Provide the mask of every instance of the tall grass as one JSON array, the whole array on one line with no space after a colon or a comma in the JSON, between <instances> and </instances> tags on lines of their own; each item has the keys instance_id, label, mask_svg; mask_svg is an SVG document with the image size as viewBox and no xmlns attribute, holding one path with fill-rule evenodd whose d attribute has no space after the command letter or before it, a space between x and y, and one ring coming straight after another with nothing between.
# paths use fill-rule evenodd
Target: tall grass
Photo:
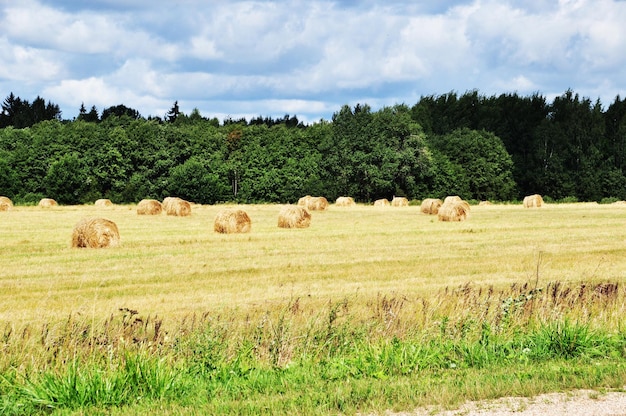
<instances>
[{"instance_id":1,"label":"tall grass","mask_svg":"<svg viewBox=\"0 0 626 416\"><path fill-rule=\"evenodd\" d=\"M379 296L368 318L352 313L353 298L331 303L322 311L307 310L296 300L240 327L236 310L218 316L192 315L165 331L162 322L125 309L96 327L81 319L69 319L57 328L45 326L38 331L5 332L3 340L4 354L0 366L3 413L12 414L64 411L143 409L164 405L174 408L196 407L211 413L282 413L298 409L298 413L354 412L365 409L383 409L393 404L407 406L423 403L451 405L465 398L482 398L506 394L532 394L545 389L571 387L621 388L626 381L626 332L610 330L592 318L598 313L609 319L621 319L626 298L624 287L616 282L567 284L557 282L541 287L517 286L500 290L465 285L444 290L430 297L430 307L424 298L420 317L414 309L404 308L405 300ZM426 380L443 384L445 389L457 389L458 398L438 397L434 391L422 391L420 401L410 394L410 387ZM507 372L529 382L505 386L498 385ZM479 381L485 384L479 389L469 387ZM395 323L389 324L391 312Z\"/></svg>"}]
</instances>

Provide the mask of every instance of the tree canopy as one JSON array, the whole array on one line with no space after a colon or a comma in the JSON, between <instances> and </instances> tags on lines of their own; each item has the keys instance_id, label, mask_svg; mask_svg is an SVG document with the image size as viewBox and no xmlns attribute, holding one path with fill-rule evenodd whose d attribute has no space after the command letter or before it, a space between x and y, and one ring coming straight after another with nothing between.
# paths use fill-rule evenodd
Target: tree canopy
<instances>
[{"instance_id":1,"label":"tree canopy","mask_svg":"<svg viewBox=\"0 0 626 416\"><path fill-rule=\"evenodd\" d=\"M143 118L138 111L120 104L103 110L100 117L95 105L88 111L83 103L75 120L61 120L58 106L38 97L31 103L11 94L3 101L0 121L0 193L22 203L34 202L46 195L68 204L90 202L103 196L119 203L176 195L201 203L232 202L296 202L303 194L322 195L332 200L340 196L351 196L361 203L400 195L412 199L458 195L466 199L513 200L535 192L554 199L564 198L581 200L626 199L626 101L618 97L604 110L602 104L569 91L549 102L538 94L525 97L513 93L487 97L471 91L461 95L454 93L422 97L414 106L396 105L374 111L368 104L344 105L329 119L306 125L290 114L277 119L259 116L248 120L205 118L196 108L188 115L181 112L177 100L164 118L154 117Z\"/></svg>"}]
</instances>

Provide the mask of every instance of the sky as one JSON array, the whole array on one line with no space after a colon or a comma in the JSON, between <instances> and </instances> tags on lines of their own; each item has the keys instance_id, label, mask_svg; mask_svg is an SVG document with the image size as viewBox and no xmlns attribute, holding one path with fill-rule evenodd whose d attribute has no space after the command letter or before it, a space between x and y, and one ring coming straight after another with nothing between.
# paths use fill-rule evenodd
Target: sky
<instances>
[{"instance_id":1,"label":"sky","mask_svg":"<svg viewBox=\"0 0 626 416\"><path fill-rule=\"evenodd\" d=\"M421 97L476 90L486 96L514 93L527 96L537 93L550 100L570 89L582 97L600 101L606 109L618 96L626 97L626 0L479 0L465 1L443 0L329 1L307 0L264 1L170 0L0 0L0 101L11 93L31 102L38 96L61 107L63 120L77 117L81 104L101 110L121 103L136 110L143 116L164 117L176 101L185 115L197 108L205 118L239 118L296 116L307 124L330 119L344 105L368 104L373 110L397 104L415 105Z\"/></svg>"}]
</instances>

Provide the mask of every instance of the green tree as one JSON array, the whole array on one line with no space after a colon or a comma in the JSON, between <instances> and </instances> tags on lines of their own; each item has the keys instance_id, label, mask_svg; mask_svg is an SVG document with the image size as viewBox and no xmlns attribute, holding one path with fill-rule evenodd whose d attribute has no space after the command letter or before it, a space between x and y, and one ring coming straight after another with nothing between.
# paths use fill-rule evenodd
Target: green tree
<instances>
[{"instance_id":1,"label":"green tree","mask_svg":"<svg viewBox=\"0 0 626 416\"><path fill-rule=\"evenodd\" d=\"M141 119L140 113L136 110L128 107L122 104L113 106L107 108L103 110L101 119L104 120L112 116L120 117L126 116L133 120Z\"/></svg>"},{"instance_id":2,"label":"green tree","mask_svg":"<svg viewBox=\"0 0 626 416\"><path fill-rule=\"evenodd\" d=\"M46 194L55 199L62 204L76 204L84 202L84 197L89 190L91 181L87 172L86 167L77 153L65 154L58 160L51 164L44 179L44 183Z\"/></svg>"},{"instance_id":3,"label":"green tree","mask_svg":"<svg viewBox=\"0 0 626 416\"><path fill-rule=\"evenodd\" d=\"M512 174L513 163L500 138L489 132L471 130L467 128L463 128L443 136L433 136L430 141L434 147L449 159L453 163L459 166L463 170L455 173L464 177L457 176L457 180L461 182L467 180L469 195L460 195L461 197L485 200L508 200L514 197L516 193L515 185Z\"/></svg>"},{"instance_id":4,"label":"green tree","mask_svg":"<svg viewBox=\"0 0 626 416\"><path fill-rule=\"evenodd\" d=\"M8 157L0 152L0 195L5 196L10 198L14 198L17 192L19 185L18 181L18 177L8 161Z\"/></svg>"},{"instance_id":5,"label":"green tree","mask_svg":"<svg viewBox=\"0 0 626 416\"><path fill-rule=\"evenodd\" d=\"M196 157L192 157L181 165L171 168L169 181L167 189L171 195L177 196L190 201L205 204L212 204L226 200L229 190L227 180L222 178L211 170L206 161L200 159Z\"/></svg>"}]
</instances>

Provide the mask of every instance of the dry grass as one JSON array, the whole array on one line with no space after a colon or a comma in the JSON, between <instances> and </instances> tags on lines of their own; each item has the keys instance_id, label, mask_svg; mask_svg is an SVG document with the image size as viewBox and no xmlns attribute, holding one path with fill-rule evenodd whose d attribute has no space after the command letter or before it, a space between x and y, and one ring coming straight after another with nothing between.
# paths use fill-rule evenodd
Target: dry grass
<instances>
[{"instance_id":1,"label":"dry grass","mask_svg":"<svg viewBox=\"0 0 626 416\"><path fill-rule=\"evenodd\" d=\"M402 299L405 310L415 309L418 318L423 299L439 302L432 294L469 283L474 287L493 287L496 292L537 279L540 286L547 287L550 282L589 282L622 281L626 276L626 227L626 210L620 205L575 204L545 205L540 212L515 205L495 205L473 209L471 220L463 222L440 222L430 216L419 215L419 206L398 210L380 210L370 206L357 206L350 210L331 210L315 217L315 226L302 233L286 232L276 226L277 205L242 206L254 221L254 228L247 234L225 235L213 232L213 219L225 206L194 206L193 217L137 216L133 206L112 206L106 214L123 232L125 243L114 250L72 250L68 244L68 232L81 218L99 215L95 206L64 206L51 210L14 206L10 221L2 221L3 237L0 241L0 326L65 319L72 313L102 321L125 306L144 315L166 317L167 322L196 313L236 310L239 317L259 315L297 299L306 311L326 310L329 302L349 298L351 311L367 318L380 297ZM591 319L613 322L604 312L598 311Z\"/></svg>"}]
</instances>

